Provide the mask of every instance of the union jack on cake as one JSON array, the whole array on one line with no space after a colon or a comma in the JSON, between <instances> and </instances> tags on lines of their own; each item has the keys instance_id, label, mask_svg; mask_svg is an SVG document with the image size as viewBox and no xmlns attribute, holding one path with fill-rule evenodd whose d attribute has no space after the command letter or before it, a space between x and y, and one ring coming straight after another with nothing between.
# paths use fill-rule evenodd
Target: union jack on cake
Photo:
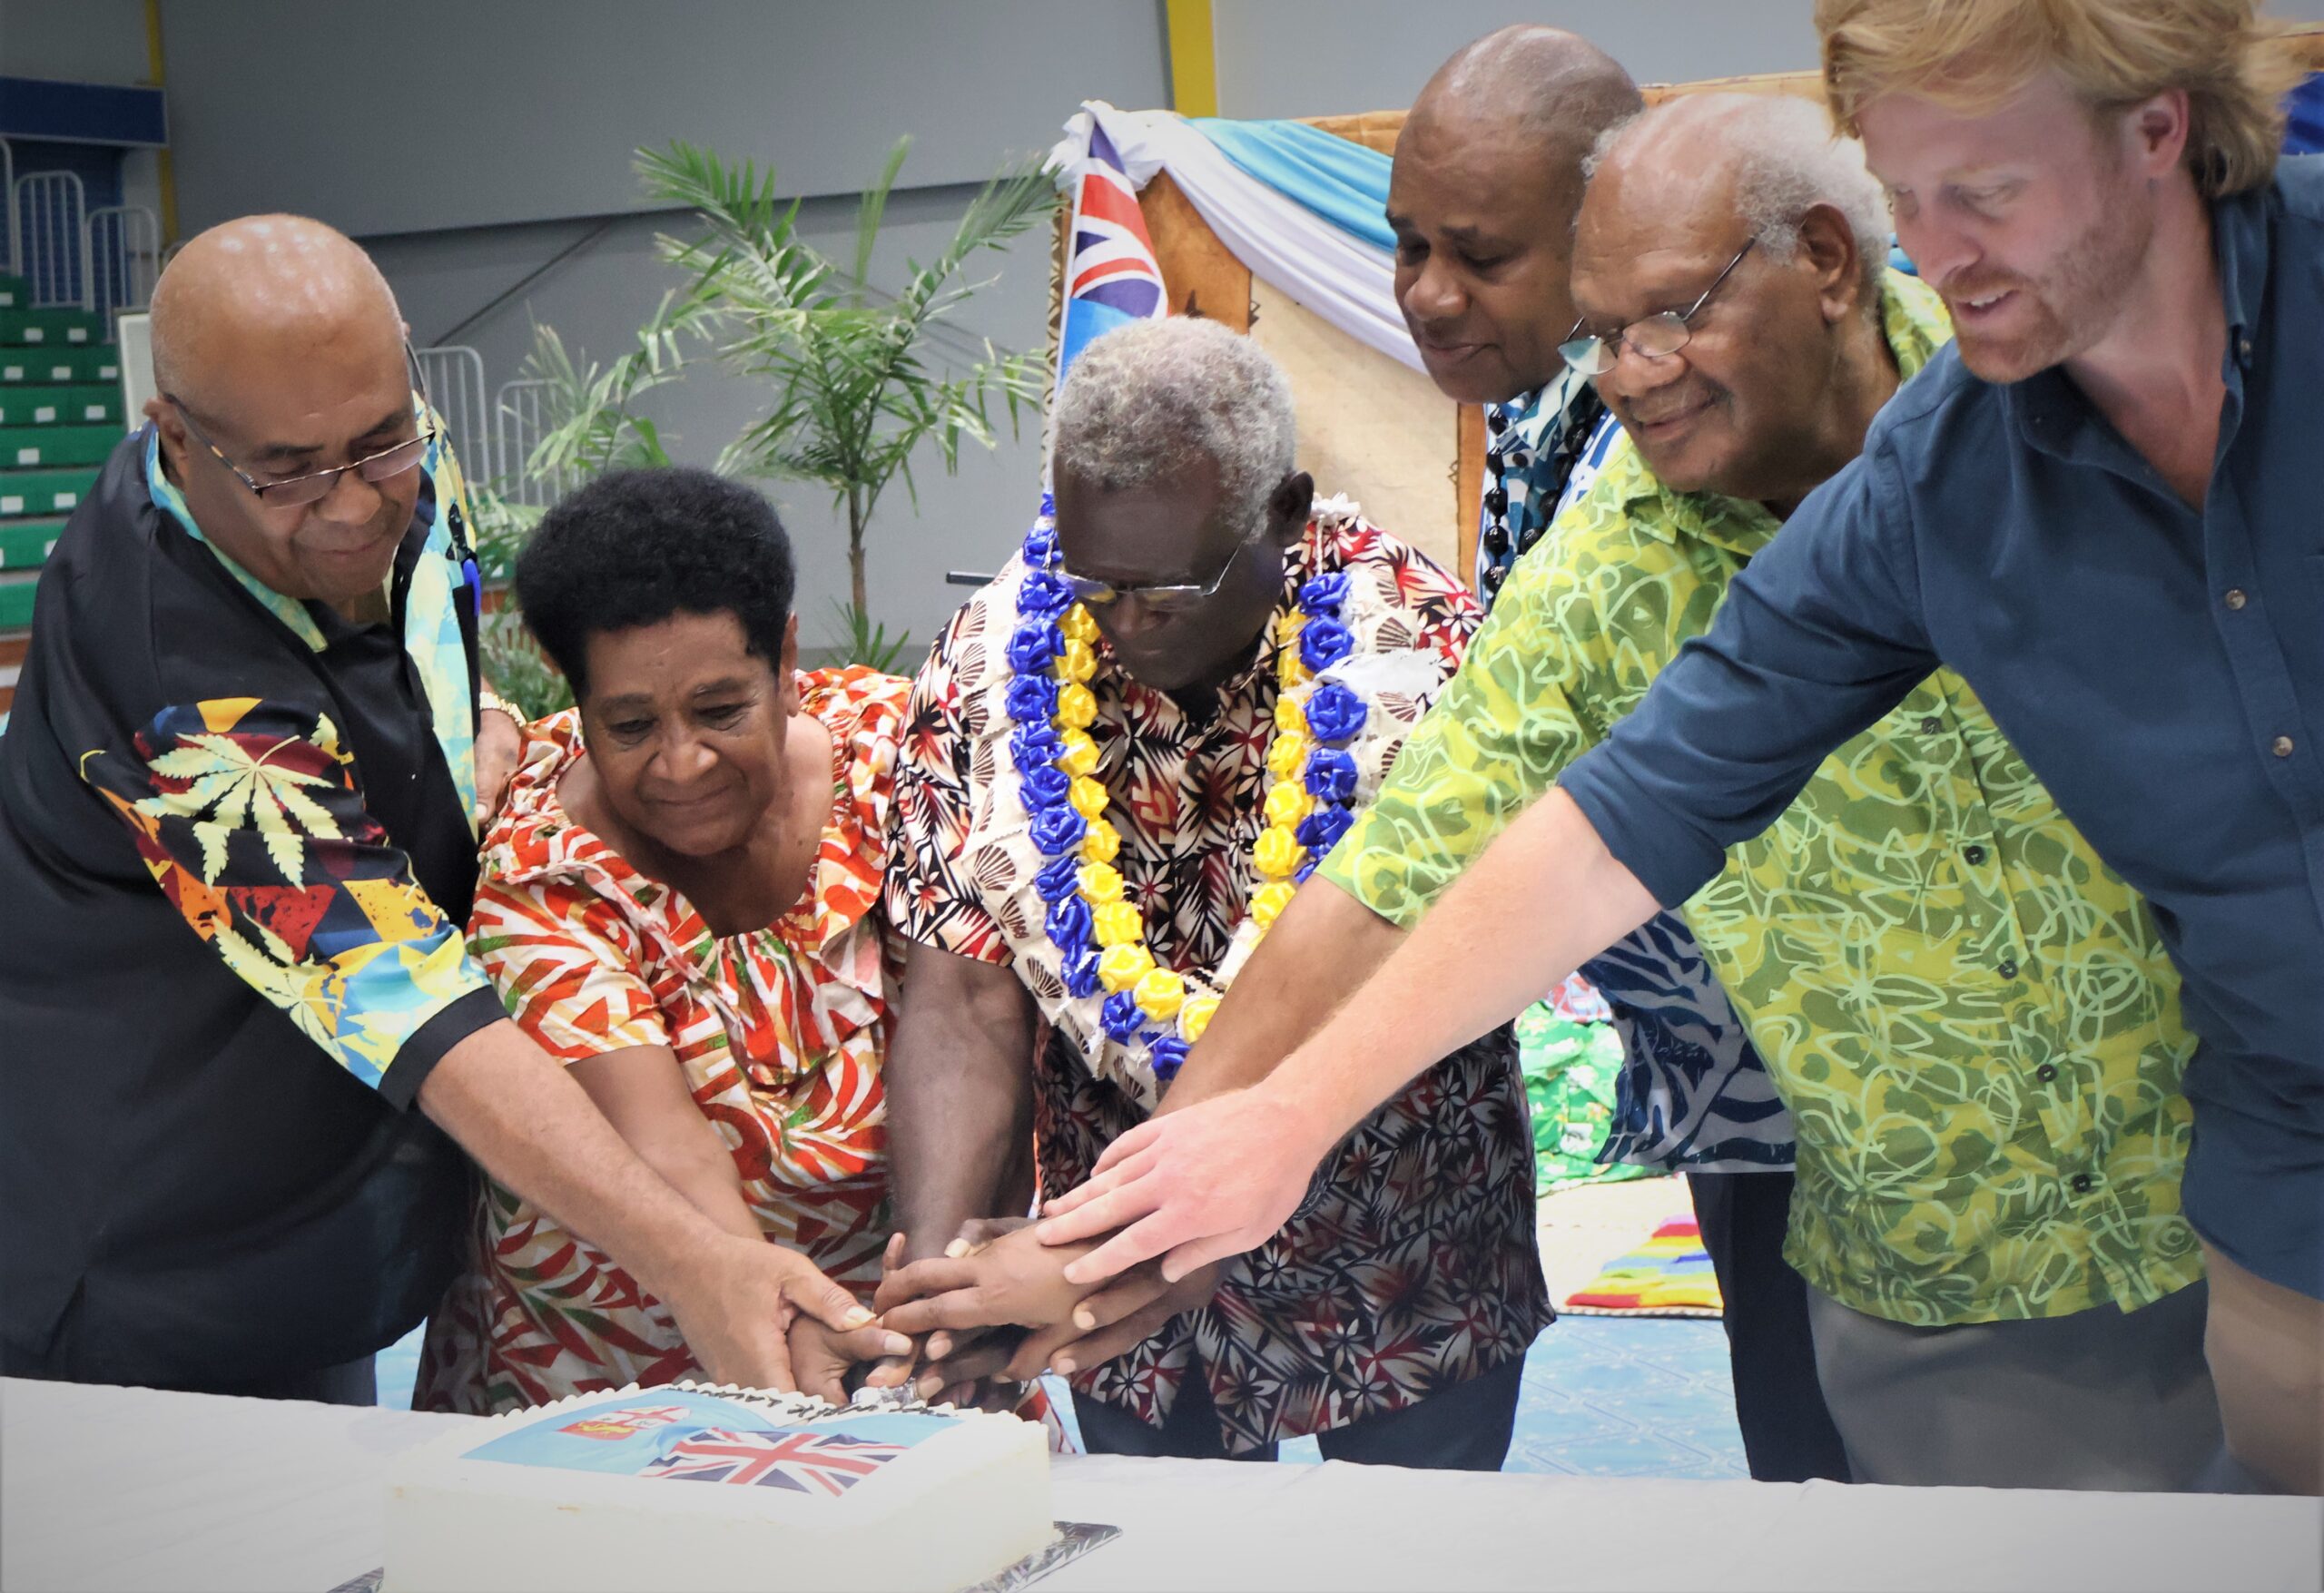
<instances>
[{"instance_id":1,"label":"union jack on cake","mask_svg":"<svg viewBox=\"0 0 2324 1593\"><path fill-rule=\"evenodd\" d=\"M577 1396L458 1429L399 1458L389 1472L385 1586L395 1593L513 1593L524 1589L958 1589L986 1580L1046 1546L1054 1536L1044 1431L1011 1415L962 1411L873 1393L842 1407L803 1395L686 1383Z\"/></svg>"}]
</instances>

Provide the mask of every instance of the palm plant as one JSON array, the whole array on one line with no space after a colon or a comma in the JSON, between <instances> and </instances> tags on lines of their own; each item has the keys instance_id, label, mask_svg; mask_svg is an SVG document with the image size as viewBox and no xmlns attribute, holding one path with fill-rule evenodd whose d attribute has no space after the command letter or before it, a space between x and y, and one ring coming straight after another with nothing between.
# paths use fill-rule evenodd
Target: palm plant
<instances>
[{"instance_id":1,"label":"palm plant","mask_svg":"<svg viewBox=\"0 0 2324 1593\"><path fill-rule=\"evenodd\" d=\"M994 447L993 400L1002 403L1013 433L1028 407L1037 411L1049 380L1046 353L1004 353L984 339L982 357L950 375L931 362L931 334L992 279L963 280L972 259L1048 221L1059 202L1051 179L1033 162L1008 170L981 189L942 252L927 265L908 261L908 280L891 297L869 287L872 258L889 198L911 143L896 143L879 179L861 197L852 266L846 270L797 235L798 202L779 200L774 169L728 163L713 152L681 143L638 154L638 169L651 194L697 211L704 230L696 239L662 238L664 258L693 276L666 317L711 336L728 367L772 393L771 408L723 450L717 467L743 477L805 480L826 487L847 516L851 589L842 619L851 651L901 652L870 618L864 551L866 533L885 489L900 477L917 506L911 456L932 443L948 473L956 470L962 439Z\"/></svg>"}]
</instances>

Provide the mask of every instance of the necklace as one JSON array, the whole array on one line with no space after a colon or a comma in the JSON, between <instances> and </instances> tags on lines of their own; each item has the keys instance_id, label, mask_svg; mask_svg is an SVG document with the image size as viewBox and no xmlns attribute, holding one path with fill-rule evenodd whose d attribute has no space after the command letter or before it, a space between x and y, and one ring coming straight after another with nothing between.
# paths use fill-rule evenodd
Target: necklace
<instances>
[{"instance_id":1,"label":"necklace","mask_svg":"<svg viewBox=\"0 0 2324 1593\"><path fill-rule=\"evenodd\" d=\"M1058 556L1051 503L1045 497L1040 517L1024 541L1016 626L1009 640L1009 755L1033 843L1046 860L1034 881L1046 910L1042 926L1068 999L1097 1004L1095 1027L1145 1063L1157 1085L1167 1084L1205 1030L1236 969L1351 822L1360 766L1351 749L1374 716L1363 695L1340 680L1323 678L1358 651L1347 614L1351 583L1344 571L1317 575L1301 584L1294 608L1278 620L1277 698L1262 811L1265 822L1251 849L1252 886L1247 912L1218 969L1187 975L1157 964L1148 946L1144 919L1114 864L1121 836L1107 815L1112 798L1096 774L1099 752L1088 732L1095 720L1096 622L1052 571Z\"/></svg>"}]
</instances>

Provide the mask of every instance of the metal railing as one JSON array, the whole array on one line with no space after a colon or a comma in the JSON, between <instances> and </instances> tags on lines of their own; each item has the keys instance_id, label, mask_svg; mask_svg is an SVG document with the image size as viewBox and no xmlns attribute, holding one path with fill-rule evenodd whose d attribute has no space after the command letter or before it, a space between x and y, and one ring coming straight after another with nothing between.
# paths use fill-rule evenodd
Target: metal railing
<instances>
[{"instance_id":1,"label":"metal railing","mask_svg":"<svg viewBox=\"0 0 2324 1593\"><path fill-rule=\"evenodd\" d=\"M0 226L0 241L6 249L5 273L13 275L18 271L22 252L20 242L21 225L15 204L14 185L15 178L13 148L5 138L0 138L0 201L5 201L7 212L5 226Z\"/></svg>"},{"instance_id":2,"label":"metal railing","mask_svg":"<svg viewBox=\"0 0 2324 1593\"><path fill-rule=\"evenodd\" d=\"M85 294L89 277L84 221L87 213L84 186L77 173L56 171L28 173L10 181L9 207L15 231L15 272L27 280L30 306L88 308Z\"/></svg>"},{"instance_id":3,"label":"metal railing","mask_svg":"<svg viewBox=\"0 0 2324 1593\"><path fill-rule=\"evenodd\" d=\"M500 385L495 405L495 426L503 495L509 502L531 507L545 507L554 503L571 485L562 471L541 477L528 469L531 454L548 429L547 405L551 382L543 379L517 379Z\"/></svg>"},{"instance_id":4,"label":"metal railing","mask_svg":"<svg viewBox=\"0 0 2324 1593\"><path fill-rule=\"evenodd\" d=\"M432 404L441 418L462 471L470 479L485 483L494 479L497 472L494 429L488 408L484 365L479 351L469 346L450 345L415 349Z\"/></svg>"},{"instance_id":5,"label":"metal railing","mask_svg":"<svg viewBox=\"0 0 2324 1593\"><path fill-rule=\"evenodd\" d=\"M143 206L114 205L91 211L85 221L84 305L110 320L114 311L140 310L149 306L161 267L160 225L153 211Z\"/></svg>"}]
</instances>

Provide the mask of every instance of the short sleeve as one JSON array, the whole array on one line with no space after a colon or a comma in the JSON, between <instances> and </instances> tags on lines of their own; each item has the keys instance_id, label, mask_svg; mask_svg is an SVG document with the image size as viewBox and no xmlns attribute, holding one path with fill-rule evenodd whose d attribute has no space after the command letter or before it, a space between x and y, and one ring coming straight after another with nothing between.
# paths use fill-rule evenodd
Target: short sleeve
<instances>
[{"instance_id":1,"label":"short sleeve","mask_svg":"<svg viewBox=\"0 0 2324 1593\"><path fill-rule=\"evenodd\" d=\"M974 670L963 666L981 653L985 607L975 601L962 610L937 643L911 686L895 767L891 858L883 900L888 922L902 939L998 966L1012 960L1006 941L962 858L977 798L970 751L977 737Z\"/></svg>"},{"instance_id":2,"label":"short sleeve","mask_svg":"<svg viewBox=\"0 0 2324 1593\"><path fill-rule=\"evenodd\" d=\"M1784 812L1830 752L1886 714L1939 664L1928 643L1910 552L1910 530L1893 457L1884 452L1861 456L1806 501L1731 585L1708 632L1685 645L1637 708L1559 779L1610 850L1665 907L1677 908L1721 870L1727 847L1758 834Z\"/></svg>"},{"instance_id":3,"label":"short sleeve","mask_svg":"<svg viewBox=\"0 0 2324 1593\"><path fill-rule=\"evenodd\" d=\"M671 1047L672 1037L642 968L643 941L614 902L582 885L556 880L516 882L488 875L479 887L469 927L468 947L491 979L508 1014L544 1050L564 1062L640 1046Z\"/></svg>"},{"instance_id":4,"label":"short sleeve","mask_svg":"<svg viewBox=\"0 0 2324 1593\"><path fill-rule=\"evenodd\" d=\"M120 746L84 757L81 772L126 825L156 886L235 974L281 1011L341 1067L400 1106L409 1105L432 1064L467 1035L499 1018L482 972L468 957L459 930L419 885L409 860L366 810L353 763L327 713L273 700L233 697L165 708Z\"/></svg>"},{"instance_id":5,"label":"short sleeve","mask_svg":"<svg viewBox=\"0 0 2324 1593\"><path fill-rule=\"evenodd\" d=\"M1558 772L1589 742L1569 700L1572 657L1553 629L1551 567L1546 560L1520 560L1493 610L1474 635L1458 669L1406 742L1377 797L1324 860L1322 875L1391 922L1408 929L1505 826L1552 784Z\"/></svg>"}]
</instances>

